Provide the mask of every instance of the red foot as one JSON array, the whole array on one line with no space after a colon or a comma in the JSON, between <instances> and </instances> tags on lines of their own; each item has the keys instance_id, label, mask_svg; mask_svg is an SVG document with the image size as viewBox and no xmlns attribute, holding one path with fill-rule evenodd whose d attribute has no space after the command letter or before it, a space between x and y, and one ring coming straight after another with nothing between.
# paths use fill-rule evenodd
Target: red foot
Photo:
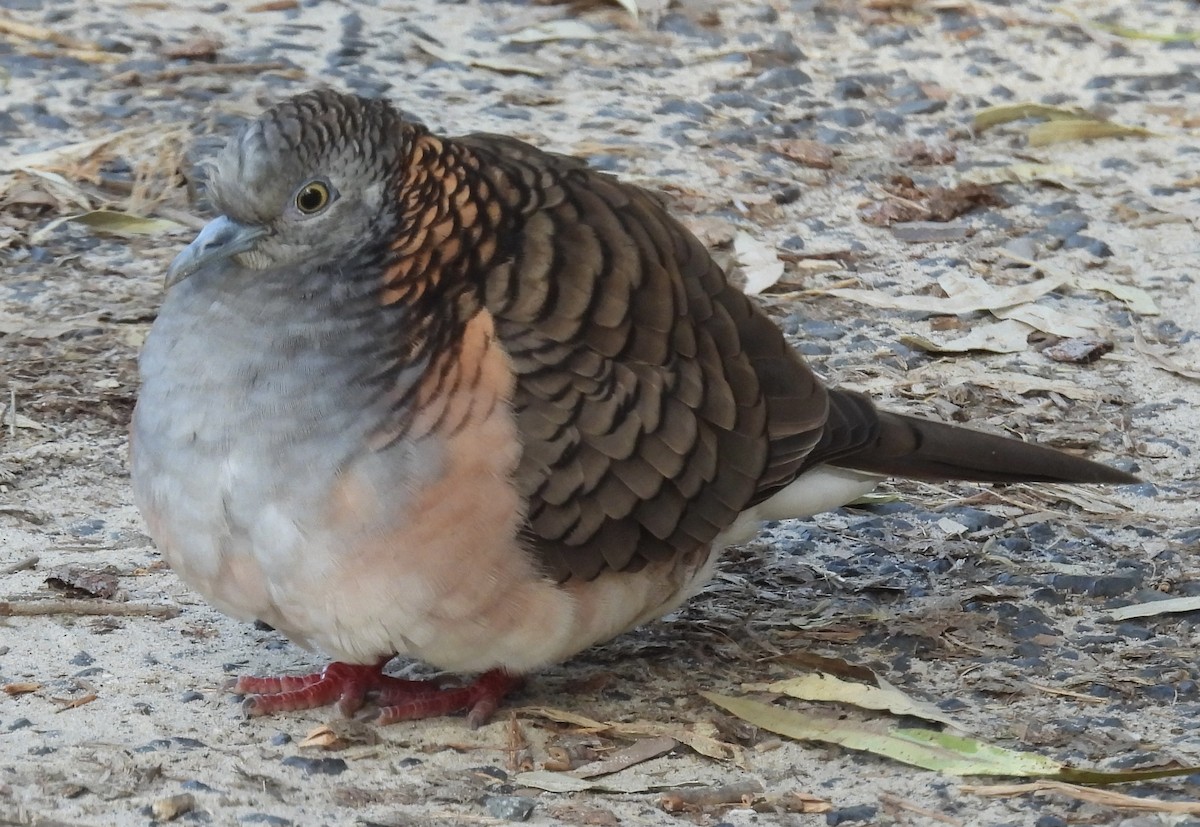
<instances>
[{"instance_id":1,"label":"red foot","mask_svg":"<svg viewBox=\"0 0 1200 827\"><path fill-rule=\"evenodd\" d=\"M521 685L522 679L498 670L488 671L464 688L443 688L432 681L414 681L383 675L386 659L375 665L361 665L333 662L320 673L301 676L267 677L241 677L232 688L233 693L247 695L242 707L251 716L314 708L334 704L343 715L349 717L363 706L368 695L374 693L380 707L378 722L382 724L440 716L466 709L468 724L473 728L485 724L507 694Z\"/></svg>"},{"instance_id":2,"label":"red foot","mask_svg":"<svg viewBox=\"0 0 1200 827\"><path fill-rule=\"evenodd\" d=\"M377 721L384 725L401 721L441 716L466 709L468 725L473 729L486 723L507 695L521 686L524 679L498 670L492 670L481 675L467 686L454 688L441 688L430 682L406 682L408 686L391 686L381 689L378 698L380 709Z\"/></svg>"}]
</instances>

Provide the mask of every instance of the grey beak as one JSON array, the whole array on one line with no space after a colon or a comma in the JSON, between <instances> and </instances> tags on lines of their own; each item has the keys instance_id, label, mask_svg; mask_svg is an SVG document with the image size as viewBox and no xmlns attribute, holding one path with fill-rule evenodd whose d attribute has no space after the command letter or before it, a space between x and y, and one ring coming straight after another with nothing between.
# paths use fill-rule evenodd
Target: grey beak
<instances>
[{"instance_id":1,"label":"grey beak","mask_svg":"<svg viewBox=\"0 0 1200 827\"><path fill-rule=\"evenodd\" d=\"M266 232L264 228L237 223L225 216L220 216L207 224L190 244L176 256L169 268L166 277L166 288L170 287L185 279L206 265L224 260L251 249Z\"/></svg>"}]
</instances>

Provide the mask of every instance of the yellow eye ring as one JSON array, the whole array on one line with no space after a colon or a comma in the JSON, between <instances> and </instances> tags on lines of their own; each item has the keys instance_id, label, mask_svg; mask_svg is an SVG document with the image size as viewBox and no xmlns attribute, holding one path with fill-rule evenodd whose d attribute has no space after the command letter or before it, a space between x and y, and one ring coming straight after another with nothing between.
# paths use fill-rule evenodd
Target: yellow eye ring
<instances>
[{"instance_id":1,"label":"yellow eye ring","mask_svg":"<svg viewBox=\"0 0 1200 827\"><path fill-rule=\"evenodd\" d=\"M300 188L295 197L295 206L302 213L306 215L313 215L324 209L330 202L330 191L327 185L319 181L311 181Z\"/></svg>"}]
</instances>

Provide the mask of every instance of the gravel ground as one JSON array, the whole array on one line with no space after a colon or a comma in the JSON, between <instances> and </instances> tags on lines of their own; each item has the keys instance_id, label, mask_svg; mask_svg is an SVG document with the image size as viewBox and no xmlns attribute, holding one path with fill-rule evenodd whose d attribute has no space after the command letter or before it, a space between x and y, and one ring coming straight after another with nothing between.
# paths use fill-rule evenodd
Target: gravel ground
<instances>
[{"instance_id":1,"label":"gravel ground","mask_svg":"<svg viewBox=\"0 0 1200 827\"><path fill-rule=\"evenodd\" d=\"M1200 634L1195 613L1109 622L1109 608L1158 598L1200 595L1200 487L1189 443L1199 430L1200 290L1195 283L1200 62L1194 44L1125 37L1113 26L1162 33L1195 27L1197 4L1180 0L1026 2L685 1L633 21L618 5L426 0L191 4L5 0L0 22L0 368L6 429L0 437L0 598L18 605L77 597L76 587L175 616L61 613L5 618L0 637L0 824L126 826L166 820L163 799L191 795L179 823L290 825L494 824L527 815L532 824L1137 824L1200 824L1181 814L1135 813L1054 793L989 798L964 790L962 780L839 748L781 740L719 712L698 691L742 694L741 684L805 673L815 655L863 665L987 739L1073 764L1114 769L1200 764ZM136 393L135 356L160 297L162 272L190 231L118 238L52 219L102 205L193 223L206 212L178 183L244 118L287 94L322 83L392 99L437 130L508 132L667 192L680 214L727 260L748 258L729 244L742 231L786 261L783 279L765 299L785 330L831 380L870 391L892 407L1021 433L1138 471L1145 483L1110 491L894 484L896 500L768 527L759 541L729 555L712 587L679 613L536 676L495 723L471 732L456 718L378 728L318 711L247 721L221 685L232 674L301 671L321 664L273 634L220 617L163 568L129 501L124 432ZM930 355L912 337L944 341L993 323L985 312L948 316L873 307L828 290L855 286L879 296L933 296L948 277L969 275L1006 288L1041 276L1008 253L1077 279L1034 302L1045 318L1080 325L1113 349L1094 361L1054 361L1044 338L1002 354ZM651 789L758 782L772 806L720 806L670 815L657 792L541 794L517 780L519 770L578 763L629 744L629 721L707 732L738 749L735 760L715 761L681 746L608 780ZM1081 108L1153 134L1034 147L1028 121L972 132L972 117L985 106L1026 101ZM1200 774L1121 788L1127 794L1198 806ZM35 153L94 138L90 151L41 160L62 178L12 171ZM626 725L597 733L546 720L535 705ZM829 802L825 816L786 813L781 802L797 791ZM976 208L933 224L912 220L968 195ZM1158 316L1111 292L1114 283L1148 290ZM529 28L566 19L582 27L550 41ZM1003 175L1015 180L983 195L954 187ZM329 722L334 750L299 743ZM1098 357L1105 346L1068 341L1066 352Z\"/></svg>"}]
</instances>

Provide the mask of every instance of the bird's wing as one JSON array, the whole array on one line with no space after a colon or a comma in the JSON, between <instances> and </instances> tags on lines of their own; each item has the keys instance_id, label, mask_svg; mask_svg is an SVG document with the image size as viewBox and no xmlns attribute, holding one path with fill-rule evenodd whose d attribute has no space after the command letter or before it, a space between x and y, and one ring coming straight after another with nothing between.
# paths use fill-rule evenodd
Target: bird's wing
<instances>
[{"instance_id":1,"label":"bird's wing","mask_svg":"<svg viewBox=\"0 0 1200 827\"><path fill-rule=\"evenodd\" d=\"M460 141L481 160L497 196L521 214L505 261L489 272L484 301L517 374L514 405L524 450L515 482L527 499L529 541L554 577L593 578L605 569L625 570L707 544L750 504L794 477L823 433L828 409L827 392L760 309L729 283L702 244L667 213L651 193L587 169L577 161L543 153L517 141L493 136L472 136Z\"/></svg>"}]
</instances>

